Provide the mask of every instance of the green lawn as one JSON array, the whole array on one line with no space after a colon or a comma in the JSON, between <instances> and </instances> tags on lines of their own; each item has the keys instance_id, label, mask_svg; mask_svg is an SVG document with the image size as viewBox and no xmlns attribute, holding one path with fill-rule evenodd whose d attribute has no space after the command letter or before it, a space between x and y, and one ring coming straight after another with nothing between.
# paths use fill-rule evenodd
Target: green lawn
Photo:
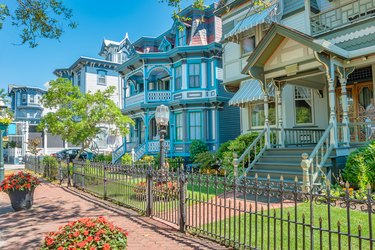
<instances>
[{"instance_id":1,"label":"green lawn","mask_svg":"<svg viewBox=\"0 0 375 250\"><path fill-rule=\"evenodd\" d=\"M243 248L243 243L249 246L261 249L267 249L269 244L271 249L290 249L303 249L304 244L306 249L310 249L310 203L298 204L297 211L297 228L295 223L296 219L294 207L284 208L282 214L283 221L280 220L281 214L281 209L274 209L263 211L263 217L259 210L256 218L253 212L250 219L249 213L229 218L219 221L202 225L196 229L190 228L191 232L197 234L206 234L210 237L229 245L234 246L234 241L241 242L242 246L235 245L236 248ZM359 225L361 229L361 236L366 238L369 237L369 231L368 214L357 210L350 210L350 224L351 242L349 247L348 237L344 235L338 236L338 224L340 221L340 233L348 233L347 214L347 210L339 207L331 207L331 243L332 249L370 249L369 242L363 239L361 241L358 239ZM314 204L314 249L329 249L329 243L328 220L327 205L318 205ZM270 216L278 218L276 219L267 219L268 211ZM375 232L375 226L373 222L372 231ZM203 229L209 233L204 233L198 229ZM320 233L318 228L322 228L324 232ZM223 238L217 237L214 235L222 235ZM288 217L291 222L287 223ZM236 227L236 236L234 233Z\"/></svg>"}]
</instances>

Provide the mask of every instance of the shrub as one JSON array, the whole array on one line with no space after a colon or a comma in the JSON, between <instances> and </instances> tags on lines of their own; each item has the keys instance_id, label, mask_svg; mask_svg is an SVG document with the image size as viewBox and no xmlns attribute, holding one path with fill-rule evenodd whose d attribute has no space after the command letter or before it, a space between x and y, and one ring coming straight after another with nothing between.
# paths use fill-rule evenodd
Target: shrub
<instances>
[{"instance_id":1,"label":"shrub","mask_svg":"<svg viewBox=\"0 0 375 250\"><path fill-rule=\"evenodd\" d=\"M190 157L191 161L194 161L196 156L201 153L208 151L208 147L207 146L203 141L199 140L193 140L190 146L189 153L190 151Z\"/></svg>"},{"instance_id":2,"label":"shrub","mask_svg":"<svg viewBox=\"0 0 375 250\"><path fill-rule=\"evenodd\" d=\"M373 189L375 186L375 141L373 141L366 146L358 149L351 153L348 157L345 168L343 172L343 177L352 185L357 188L366 189L367 184L371 184Z\"/></svg>"},{"instance_id":3,"label":"shrub","mask_svg":"<svg viewBox=\"0 0 375 250\"><path fill-rule=\"evenodd\" d=\"M253 132L252 132L242 135L241 135L234 140L230 141L228 146L227 147L227 151L223 151L221 160L222 164L222 169L224 169L230 176L233 172L233 153L236 152L239 158L251 144L257 137L259 133ZM254 159L253 150L250 155L251 160ZM245 162L246 165L248 159L246 157ZM259 152L259 149L257 149L257 152Z\"/></svg>"},{"instance_id":4,"label":"shrub","mask_svg":"<svg viewBox=\"0 0 375 250\"><path fill-rule=\"evenodd\" d=\"M70 222L61 228L56 232L52 232L48 233L44 240L41 250L58 249L56 250L73 249L101 249L105 250L114 249L126 249L128 233L122 229L113 225L114 224L108 222L104 217L99 217L97 218L82 218L76 221Z\"/></svg>"},{"instance_id":5,"label":"shrub","mask_svg":"<svg viewBox=\"0 0 375 250\"><path fill-rule=\"evenodd\" d=\"M127 153L126 153L122 156L121 161L121 163L125 165L131 165L132 163L132 158L131 154Z\"/></svg>"},{"instance_id":6,"label":"shrub","mask_svg":"<svg viewBox=\"0 0 375 250\"><path fill-rule=\"evenodd\" d=\"M216 154L208 151L198 154L195 158L194 163L199 164L201 171L209 170L213 168L218 165L217 163L218 159Z\"/></svg>"},{"instance_id":7,"label":"shrub","mask_svg":"<svg viewBox=\"0 0 375 250\"><path fill-rule=\"evenodd\" d=\"M51 156L45 156L42 161L44 166L43 178L44 177L46 177L53 180L57 179L57 178L59 171L59 165L57 159Z\"/></svg>"},{"instance_id":8,"label":"shrub","mask_svg":"<svg viewBox=\"0 0 375 250\"><path fill-rule=\"evenodd\" d=\"M111 162L112 162L112 155L110 154L99 154L95 157L95 161Z\"/></svg>"},{"instance_id":9,"label":"shrub","mask_svg":"<svg viewBox=\"0 0 375 250\"><path fill-rule=\"evenodd\" d=\"M16 174L11 174L8 176L1 182L0 187L0 191L3 191L7 193L17 190L22 190L20 191L27 190L31 190L36 188L40 183L36 177L28 173L20 171Z\"/></svg>"}]
</instances>

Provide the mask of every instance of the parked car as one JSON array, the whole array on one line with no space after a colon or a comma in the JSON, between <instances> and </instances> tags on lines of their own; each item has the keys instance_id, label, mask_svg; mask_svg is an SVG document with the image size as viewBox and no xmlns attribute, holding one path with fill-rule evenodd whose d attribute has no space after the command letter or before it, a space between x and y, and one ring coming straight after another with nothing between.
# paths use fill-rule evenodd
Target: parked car
<instances>
[{"instance_id":1,"label":"parked car","mask_svg":"<svg viewBox=\"0 0 375 250\"><path fill-rule=\"evenodd\" d=\"M80 149L65 149L52 154L50 155L59 159L65 159L69 158L70 161L74 160L79 152ZM95 157L94 153L91 152L87 150L84 150L79 157L80 160L91 160Z\"/></svg>"}]
</instances>

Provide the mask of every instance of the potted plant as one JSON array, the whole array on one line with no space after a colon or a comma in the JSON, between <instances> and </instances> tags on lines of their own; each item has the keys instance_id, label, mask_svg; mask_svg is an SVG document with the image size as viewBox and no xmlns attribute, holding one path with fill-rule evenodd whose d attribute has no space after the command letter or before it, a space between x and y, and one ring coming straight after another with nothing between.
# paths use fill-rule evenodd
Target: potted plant
<instances>
[{"instance_id":1,"label":"potted plant","mask_svg":"<svg viewBox=\"0 0 375 250\"><path fill-rule=\"evenodd\" d=\"M0 191L5 191L9 195L11 202L12 207L15 211L26 210L31 208L33 204L33 196L35 188L40 184L37 178L33 176L28 173L20 171L16 174L12 174L8 176L4 179L0 185Z\"/></svg>"},{"instance_id":2,"label":"potted plant","mask_svg":"<svg viewBox=\"0 0 375 250\"><path fill-rule=\"evenodd\" d=\"M114 249L126 249L128 233L121 228L115 226L102 216L97 218L82 218L60 227L58 231L48 233L45 237L41 250L58 249L56 250L75 249L101 249L105 250Z\"/></svg>"}]
</instances>

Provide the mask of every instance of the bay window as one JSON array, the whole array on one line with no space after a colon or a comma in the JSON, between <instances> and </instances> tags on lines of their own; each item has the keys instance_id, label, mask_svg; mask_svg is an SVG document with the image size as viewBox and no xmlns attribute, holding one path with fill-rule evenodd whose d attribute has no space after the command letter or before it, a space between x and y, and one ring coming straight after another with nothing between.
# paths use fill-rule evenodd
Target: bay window
<instances>
[{"instance_id":1,"label":"bay window","mask_svg":"<svg viewBox=\"0 0 375 250\"><path fill-rule=\"evenodd\" d=\"M192 140L201 140L202 138L202 117L201 112L189 112L189 139Z\"/></svg>"}]
</instances>

